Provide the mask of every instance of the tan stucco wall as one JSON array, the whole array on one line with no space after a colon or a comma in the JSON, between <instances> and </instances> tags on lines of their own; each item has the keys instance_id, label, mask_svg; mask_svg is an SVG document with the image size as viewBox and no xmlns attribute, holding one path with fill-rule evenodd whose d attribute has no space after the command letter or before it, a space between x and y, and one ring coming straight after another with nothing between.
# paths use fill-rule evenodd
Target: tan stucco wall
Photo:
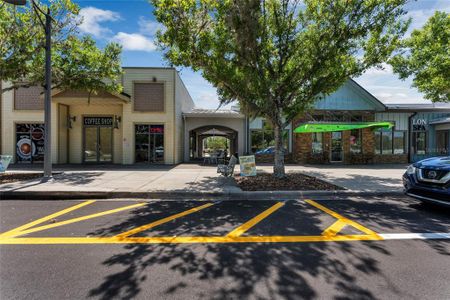
<instances>
[{"instance_id":1,"label":"tan stucco wall","mask_svg":"<svg viewBox=\"0 0 450 300\"><path fill-rule=\"evenodd\" d=\"M122 116L122 104L100 104L99 101L92 101L92 103L88 105L89 104L69 105L69 113L71 117L76 117L76 121L72 123L72 127L69 131L69 163L73 163L78 164L82 163L83 157L83 116L103 116L107 117ZM113 163L120 164L122 163L122 127L120 123L119 129L113 129Z\"/></svg>"},{"instance_id":2,"label":"tan stucco wall","mask_svg":"<svg viewBox=\"0 0 450 300\"><path fill-rule=\"evenodd\" d=\"M184 140L184 160L189 162L189 131L200 127L207 126L222 126L230 128L238 132L238 154L243 156L245 149L245 119L239 118L222 118L218 117L214 118L207 117L203 118L199 117L186 117L185 128L184 134L186 138Z\"/></svg>"},{"instance_id":3,"label":"tan stucco wall","mask_svg":"<svg viewBox=\"0 0 450 300\"><path fill-rule=\"evenodd\" d=\"M3 94L2 101L2 114L1 121L2 123L0 137L2 140L2 148L0 152L5 155L13 155L13 162L16 162L16 135L15 124L20 123L44 123L44 112L41 110L37 111L15 110L14 107L13 91L8 91ZM52 159L53 163L57 163L58 159L57 142L57 130L52 130ZM57 104L53 102L52 107L52 123L51 121L52 128L56 128L57 124ZM8 83L4 83L4 87L8 87Z\"/></svg>"},{"instance_id":4,"label":"tan stucco wall","mask_svg":"<svg viewBox=\"0 0 450 300\"><path fill-rule=\"evenodd\" d=\"M69 131L69 163L82 163L83 139L83 115L101 115L120 116L122 120L118 129L114 129L113 134L114 153L113 154L113 163L134 164L135 135L134 128L135 124L161 124L165 126L164 142L165 156L165 164L172 164L181 162L182 158L182 118L181 113L182 107L194 105L174 68L124 68L124 74L121 78L125 93L131 96L131 103L126 103L118 99L94 99L88 104L86 99L75 98L73 99L54 96L52 107L52 156L53 163L57 163L60 150L58 146L58 132L63 129L58 128L58 103L69 105L69 114L76 117L76 121L72 123L72 127ZM14 111L13 92L9 91L3 94L0 137L2 141L1 154L12 154L15 158L15 123L44 123L44 111ZM165 87L165 111L149 113L145 112L135 112L133 108L133 85L134 81L145 82L163 82ZM175 105L175 90L178 90L180 104ZM181 81L176 84L176 80ZM177 135L174 134L177 129Z\"/></svg>"},{"instance_id":5,"label":"tan stucco wall","mask_svg":"<svg viewBox=\"0 0 450 300\"><path fill-rule=\"evenodd\" d=\"M158 82L164 83L165 91L165 112L155 112L151 113L134 111L132 102L123 106L122 124L123 128L123 151L122 164L134 164L135 132L134 128L135 124L163 124L165 133L164 136L165 164L173 164L178 162L175 153L175 136L174 113L175 107L174 102L174 69L148 68L124 68L123 82L124 92L129 94L133 100L133 82L137 81L142 82L154 82L154 78Z\"/></svg>"}]
</instances>

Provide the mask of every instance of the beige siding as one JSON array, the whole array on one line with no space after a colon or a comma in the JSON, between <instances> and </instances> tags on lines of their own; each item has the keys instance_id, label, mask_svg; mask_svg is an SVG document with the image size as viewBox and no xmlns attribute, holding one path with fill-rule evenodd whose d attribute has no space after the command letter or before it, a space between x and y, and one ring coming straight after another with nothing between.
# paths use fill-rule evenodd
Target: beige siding
<instances>
[{"instance_id":1,"label":"beige siding","mask_svg":"<svg viewBox=\"0 0 450 300\"><path fill-rule=\"evenodd\" d=\"M194 103L190 95L180 77L178 73L179 72L175 72L175 96L176 100L175 115L175 130L176 134L175 139L175 144L177 145L176 154L176 162L182 162L184 159L184 149L185 145L184 140L189 138L189 136L184 136L184 123L182 113L189 111L194 107Z\"/></svg>"}]
</instances>

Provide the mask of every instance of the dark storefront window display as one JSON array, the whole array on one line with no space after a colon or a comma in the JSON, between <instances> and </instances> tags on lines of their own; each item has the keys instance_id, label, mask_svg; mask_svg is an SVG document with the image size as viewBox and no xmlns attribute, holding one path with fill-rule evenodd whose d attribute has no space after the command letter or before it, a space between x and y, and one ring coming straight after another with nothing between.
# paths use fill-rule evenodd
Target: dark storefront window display
<instances>
[{"instance_id":1,"label":"dark storefront window display","mask_svg":"<svg viewBox=\"0 0 450 300\"><path fill-rule=\"evenodd\" d=\"M413 132L413 138L412 142L414 150L414 154L418 154L421 155L426 154L427 142L426 132Z\"/></svg>"},{"instance_id":2,"label":"dark storefront window display","mask_svg":"<svg viewBox=\"0 0 450 300\"><path fill-rule=\"evenodd\" d=\"M436 142L437 150L438 154L445 155L447 155L449 152L449 131L445 130L437 130L436 133Z\"/></svg>"},{"instance_id":3,"label":"dark storefront window display","mask_svg":"<svg viewBox=\"0 0 450 300\"><path fill-rule=\"evenodd\" d=\"M362 131L359 129L355 129L350 131L350 152L353 153L357 154L362 153Z\"/></svg>"},{"instance_id":4,"label":"dark storefront window display","mask_svg":"<svg viewBox=\"0 0 450 300\"><path fill-rule=\"evenodd\" d=\"M135 162L138 163L142 162L151 163L164 163L164 125L150 125L142 124L140 125L135 125Z\"/></svg>"},{"instance_id":5,"label":"dark storefront window display","mask_svg":"<svg viewBox=\"0 0 450 300\"><path fill-rule=\"evenodd\" d=\"M273 127L267 122L263 122L263 129L254 129L250 131L251 139L251 147L252 153L259 154L273 154L274 150L275 143ZM289 130L283 130L283 146L286 152L288 151L289 135Z\"/></svg>"},{"instance_id":6,"label":"dark storefront window display","mask_svg":"<svg viewBox=\"0 0 450 300\"><path fill-rule=\"evenodd\" d=\"M405 131L387 130L379 130L375 132L375 154L394 154L396 155L405 154L405 140L406 136Z\"/></svg>"},{"instance_id":7,"label":"dark storefront window display","mask_svg":"<svg viewBox=\"0 0 450 300\"><path fill-rule=\"evenodd\" d=\"M44 124L16 124L16 158L18 163L30 163L37 162L42 163L44 160L44 136L45 132L44 128Z\"/></svg>"},{"instance_id":8,"label":"dark storefront window display","mask_svg":"<svg viewBox=\"0 0 450 300\"><path fill-rule=\"evenodd\" d=\"M406 133L403 131L394 131L393 134L393 154L405 154L406 137Z\"/></svg>"},{"instance_id":9,"label":"dark storefront window display","mask_svg":"<svg viewBox=\"0 0 450 300\"><path fill-rule=\"evenodd\" d=\"M323 133L312 133L312 153L314 154L318 154L323 153Z\"/></svg>"}]
</instances>

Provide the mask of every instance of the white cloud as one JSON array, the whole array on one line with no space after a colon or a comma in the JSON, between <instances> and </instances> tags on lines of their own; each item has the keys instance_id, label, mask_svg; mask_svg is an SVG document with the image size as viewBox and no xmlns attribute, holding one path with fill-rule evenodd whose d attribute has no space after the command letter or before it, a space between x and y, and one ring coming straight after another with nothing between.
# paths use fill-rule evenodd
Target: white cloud
<instances>
[{"instance_id":1,"label":"white cloud","mask_svg":"<svg viewBox=\"0 0 450 300\"><path fill-rule=\"evenodd\" d=\"M93 35L95 37L103 37L111 32L110 28L104 27L99 23L110 21L116 21L121 19L120 14L109 10L105 10L94 7L86 7L81 9L79 15L82 19L82 23L80 24L79 28L82 32Z\"/></svg>"},{"instance_id":2,"label":"white cloud","mask_svg":"<svg viewBox=\"0 0 450 300\"><path fill-rule=\"evenodd\" d=\"M156 46L152 40L146 37L141 34L135 33L129 33L119 32L111 39L114 41L122 45L124 50L135 51L142 51L151 52L156 50Z\"/></svg>"},{"instance_id":3,"label":"white cloud","mask_svg":"<svg viewBox=\"0 0 450 300\"><path fill-rule=\"evenodd\" d=\"M158 30L162 30L165 28L164 27L161 23L146 19L145 18L141 16L139 19L138 23L139 27L139 32L144 35L153 36L155 36Z\"/></svg>"},{"instance_id":4,"label":"white cloud","mask_svg":"<svg viewBox=\"0 0 450 300\"><path fill-rule=\"evenodd\" d=\"M386 63L382 63L379 67L373 67L367 70L364 74L365 75L384 75L393 74L393 71L392 66Z\"/></svg>"},{"instance_id":5,"label":"white cloud","mask_svg":"<svg viewBox=\"0 0 450 300\"><path fill-rule=\"evenodd\" d=\"M410 3L408 12L405 17L409 18L410 16L412 22L406 34L408 37L414 29L419 29L423 27L429 18L437 11L441 11L450 12L450 0L438 0L433 2L435 4L430 6L428 2L414 2Z\"/></svg>"}]
</instances>

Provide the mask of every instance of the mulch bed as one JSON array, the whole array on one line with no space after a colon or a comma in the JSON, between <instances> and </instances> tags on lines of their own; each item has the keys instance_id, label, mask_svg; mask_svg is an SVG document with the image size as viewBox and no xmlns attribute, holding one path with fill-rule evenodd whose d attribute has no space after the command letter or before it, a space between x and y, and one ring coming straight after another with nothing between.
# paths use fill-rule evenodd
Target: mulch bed
<instances>
[{"instance_id":1,"label":"mulch bed","mask_svg":"<svg viewBox=\"0 0 450 300\"><path fill-rule=\"evenodd\" d=\"M295 191L314 190L343 190L343 188L310 176L300 173L287 173L285 178L281 179L278 179L272 176L272 174L263 173L256 176L248 177L235 176L235 180L238 186L244 191L287 191L291 190Z\"/></svg>"},{"instance_id":2,"label":"mulch bed","mask_svg":"<svg viewBox=\"0 0 450 300\"><path fill-rule=\"evenodd\" d=\"M20 181L29 180L43 177L43 173L9 173L7 174L0 174L0 185L3 184L15 182Z\"/></svg>"}]
</instances>

